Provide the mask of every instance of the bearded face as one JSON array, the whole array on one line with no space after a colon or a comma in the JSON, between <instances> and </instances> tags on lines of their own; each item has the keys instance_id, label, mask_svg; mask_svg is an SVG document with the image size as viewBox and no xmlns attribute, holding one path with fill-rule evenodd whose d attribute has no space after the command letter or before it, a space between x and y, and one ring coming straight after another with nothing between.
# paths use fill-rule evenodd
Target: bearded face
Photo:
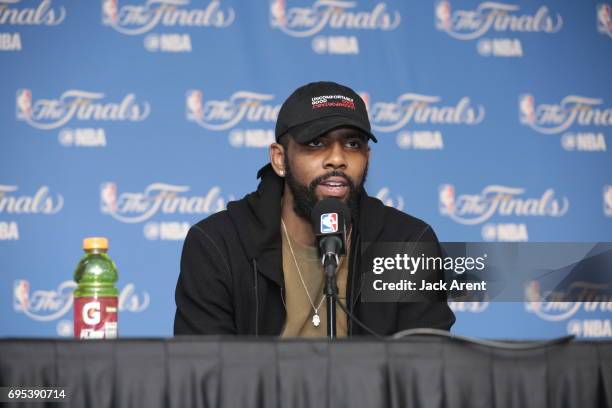
<instances>
[{"instance_id":1,"label":"bearded face","mask_svg":"<svg viewBox=\"0 0 612 408\"><path fill-rule=\"evenodd\" d=\"M351 128L340 128L331 131L306 144L300 144L292 140L284 158L285 176L287 184L294 198L294 210L297 215L306 220L310 221L310 214L316 203L323 198L336 198L345 202L353 214L357 215L359 199L367 176L369 153L369 148L367 144L367 138L359 132Z\"/></svg>"}]
</instances>

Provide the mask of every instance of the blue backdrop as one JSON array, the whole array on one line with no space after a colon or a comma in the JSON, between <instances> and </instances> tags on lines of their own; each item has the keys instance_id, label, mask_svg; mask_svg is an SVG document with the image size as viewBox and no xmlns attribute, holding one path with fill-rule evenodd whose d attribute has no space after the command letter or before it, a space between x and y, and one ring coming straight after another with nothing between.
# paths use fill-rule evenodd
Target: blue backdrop
<instances>
[{"instance_id":1,"label":"blue backdrop","mask_svg":"<svg viewBox=\"0 0 612 408\"><path fill-rule=\"evenodd\" d=\"M63 1L59 0L0 0L0 273L0 336L71 336L72 274L81 253L82 237L106 235L120 274L120 336L170 336L175 307L173 297L183 239L189 226L256 188L256 170L265 163L279 106L294 88L314 80L333 80L350 86L364 96L379 143L373 146L367 190L389 204L431 223L442 241L554 241L587 242L612 240L612 161L608 148L612 123L612 4L598 1L416 1L274 0L270 1L144 0ZM612 337L612 302L557 304L534 304L528 302L451 304L458 316L454 332L490 337L550 337L573 333L583 338Z\"/></svg>"}]
</instances>

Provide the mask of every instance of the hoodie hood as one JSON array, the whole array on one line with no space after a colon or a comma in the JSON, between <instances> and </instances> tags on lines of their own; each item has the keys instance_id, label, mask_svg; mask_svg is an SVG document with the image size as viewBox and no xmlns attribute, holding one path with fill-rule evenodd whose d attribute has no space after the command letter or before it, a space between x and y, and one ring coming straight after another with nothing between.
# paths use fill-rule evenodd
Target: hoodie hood
<instances>
[{"instance_id":1,"label":"hoodie hood","mask_svg":"<svg viewBox=\"0 0 612 408\"><path fill-rule=\"evenodd\" d=\"M257 177L261 179L256 191L248 194L240 200L228 203L227 211L238 232L243 248L250 259L256 260L261 273L283 287L282 254L280 226L281 201L284 189L284 179L278 176L273 170L270 163L258 170ZM380 233L384 222L384 206L380 200L368 196L364 189L360 198L358 224L356 233L360 235L360 239L365 242L374 242Z\"/></svg>"}]
</instances>

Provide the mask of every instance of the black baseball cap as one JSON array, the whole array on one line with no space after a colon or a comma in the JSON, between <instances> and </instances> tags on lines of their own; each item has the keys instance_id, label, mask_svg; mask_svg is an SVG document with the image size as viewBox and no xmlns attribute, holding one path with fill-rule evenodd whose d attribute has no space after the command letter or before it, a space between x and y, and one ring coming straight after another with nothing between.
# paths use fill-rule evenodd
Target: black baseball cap
<instances>
[{"instance_id":1,"label":"black baseball cap","mask_svg":"<svg viewBox=\"0 0 612 408\"><path fill-rule=\"evenodd\" d=\"M283 104L279 112L275 130L275 137L277 142L285 133L290 133L298 143L307 143L327 132L340 127L350 127L358 129L375 142L378 140L372 133L365 104L361 97L350 88L334 82L313 82L296 89Z\"/></svg>"}]
</instances>

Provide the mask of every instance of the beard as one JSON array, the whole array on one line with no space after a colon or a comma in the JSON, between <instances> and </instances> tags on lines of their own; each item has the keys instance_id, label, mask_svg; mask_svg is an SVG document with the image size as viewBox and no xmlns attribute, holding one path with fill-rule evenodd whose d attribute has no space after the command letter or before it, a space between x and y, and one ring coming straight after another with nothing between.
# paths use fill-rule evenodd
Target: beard
<instances>
[{"instance_id":1,"label":"beard","mask_svg":"<svg viewBox=\"0 0 612 408\"><path fill-rule=\"evenodd\" d=\"M285 178L294 198L293 211L300 217L310 223L311 211L320 199L316 195L316 187L330 177L344 177L347 181L349 192L345 202L350 211L352 221L356 221L358 216L359 208L359 201L363 190L363 186L366 180L368 169L367 162L360 185L356 186L355 181L343 172L335 170L327 173L311 181L309 185L301 184L294 176L292 172L286 156L285 157Z\"/></svg>"}]
</instances>

